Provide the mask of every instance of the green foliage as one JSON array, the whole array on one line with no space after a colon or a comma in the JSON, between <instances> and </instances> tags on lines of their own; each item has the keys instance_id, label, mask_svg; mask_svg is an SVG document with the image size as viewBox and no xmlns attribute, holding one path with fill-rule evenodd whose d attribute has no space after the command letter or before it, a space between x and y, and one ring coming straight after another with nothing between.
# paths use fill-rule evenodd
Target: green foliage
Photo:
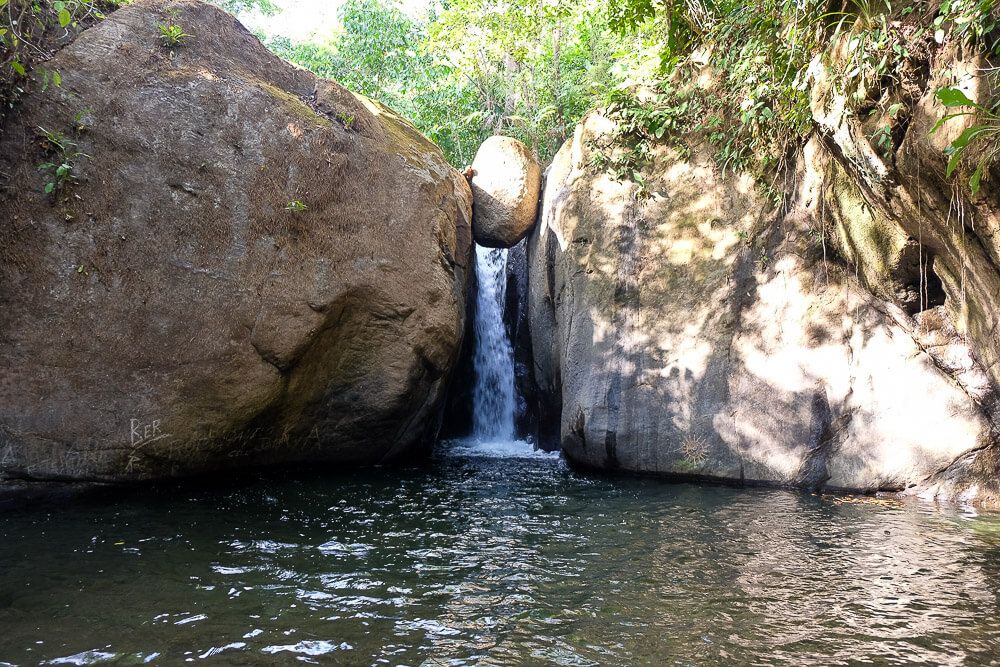
<instances>
[{"instance_id":1,"label":"green foliage","mask_svg":"<svg viewBox=\"0 0 1000 667\"><path fill-rule=\"evenodd\" d=\"M482 141L491 134L505 134L524 140L543 160L548 159L569 135L578 120L603 97L607 90L615 88L649 49L642 48L640 37L620 38L611 31L600 0L560 0L543 4L533 0L514 0L501 6L491 0L453 0L433 8L424 18L415 18L401 11L391 0L347 0L340 10L341 29L326 41L294 43L285 38L264 38L266 45L281 56L394 108L439 146L455 166L468 165Z\"/></svg>"},{"instance_id":2,"label":"green foliage","mask_svg":"<svg viewBox=\"0 0 1000 667\"><path fill-rule=\"evenodd\" d=\"M653 93L642 96L642 102L615 92L608 99L605 113L619 124L618 137L626 150L611 167L617 178L632 171L635 182L652 144L664 140L683 152L689 142L708 141L721 168L750 171L762 180L780 166L792 148L812 128L806 79L807 68L824 37L824 0L757 0L750 2L723 0L713 3L692 0L649 5L645 0L627 0L623 3L609 2L609 23L621 31L644 29L659 39L659 69L643 87Z\"/></svg>"},{"instance_id":3,"label":"green foliage","mask_svg":"<svg viewBox=\"0 0 1000 667\"><path fill-rule=\"evenodd\" d=\"M54 152L65 153L73 144L63 133L56 131L51 131L39 126L38 129L39 135L42 140L42 144L44 149L49 152Z\"/></svg>"},{"instance_id":4,"label":"green foliage","mask_svg":"<svg viewBox=\"0 0 1000 667\"><path fill-rule=\"evenodd\" d=\"M971 117L975 122L960 134L944 151L947 157L946 176L950 177L958 170L962 172L970 192L976 196L1000 152L1000 95L987 104L981 106L956 87L947 86L935 91L935 97L948 110L959 109L947 113L932 127L931 134L936 133L950 118ZM996 0L944 0L933 23L936 41L941 42L947 29L967 44L978 47L989 56L1000 56L1000 17ZM987 72L997 89L998 70L993 68ZM963 163L969 163L969 167L963 168Z\"/></svg>"},{"instance_id":5,"label":"green foliage","mask_svg":"<svg viewBox=\"0 0 1000 667\"><path fill-rule=\"evenodd\" d=\"M288 202L284 210L295 213L302 212L309 208L301 201L297 199Z\"/></svg>"},{"instance_id":6,"label":"green foliage","mask_svg":"<svg viewBox=\"0 0 1000 667\"><path fill-rule=\"evenodd\" d=\"M265 38L266 45L281 56L322 76L336 80L349 89L384 103L407 118L440 147L456 165L470 160L480 138L473 136L466 118L477 110L475 95L467 87L456 85L452 69L428 52L426 27L392 6L376 0L348 0L341 8L341 30L325 43L293 43L285 38ZM352 127L355 119L343 116L340 121L347 128Z\"/></svg>"},{"instance_id":7,"label":"green foliage","mask_svg":"<svg viewBox=\"0 0 1000 667\"><path fill-rule=\"evenodd\" d=\"M94 110L88 107L81 109L74 113L73 120L73 130L77 132L85 132L89 127L91 122L90 117Z\"/></svg>"},{"instance_id":8,"label":"green foliage","mask_svg":"<svg viewBox=\"0 0 1000 667\"><path fill-rule=\"evenodd\" d=\"M936 91L935 96L945 108L961 110L944 115L932 128L931 133L935 133L950 119L969 116L975 119L976 123L965 129L949 146L945 152L949 159L946 168L946 177L950 177L961 165L964 159L978 149L978 152L972 160L975 166L971 173L967 175L967 184L972 195L978 194L982 181L989 171L989 167L995 163L1000 152L1000 115L995 108L988 108L976 103L957 88L946 87Z\"/></svg>"},{"instance_id":9,"label":"green foliage","mask_svg":"<svg viewBox=\"0 0 1000 667\"><path fill-rule=\"evenodd\" d=\"M1000 57L1000 12L998 12L997 0L944 0L939 7L939 12L934 21L935 37L938 42L942 42L948 30L967 43L976 44L985 52Z\"/></svg>"},{"instance_id":10,"label":"green foliage","mask_svg":"<svg viewBox=\"0 0 1000 667\"><path fill-rule=\"evenodd\" d=\"M184 32L184 29L178 24L158 24L158 28L162 44L166 47L175 47L181 45L185 39L194 36Z\"/></svg>"},{"instance_id":11,"label":"green foliage","mask_svg":"<svg viewBox=\"0 0 1000 667\"><path fill-rule=\"evenodd\" d=\"M887 124L879 126L873 133L870 138L871 142L881 153L883 157L888 157L892 152L894 148L893 131L894 125L898 120L904 108L903 103L893 103L888 108L886 112Z\"/></svg>"},{"instance_id":12,"label":"green foliage","mask_svg":"<svg viewBox=\"0 0 1000 667\"><path fill-rule=\"evenodd\" d=\"M641 24L655 16L656 10L653 0L632 0L623 2L608 2L608 18L610 27L619 34L634 32Z\"/></svg>"},{"instance_id":13,"label":"green foliage","mask_svg":"<svg viewBox=\"0 0 1000 667\"><path fill-rule=\"evenodd\" d=\"M855 104L862 107L867 101L877 99L885 87L899 83L900 69L908 56L907 41L899 22L891 20L890 15L884 11L875 14L875 8L864 2L856 14L843 15L834 32L834 37L842 36L846 46L846 58L836 64L834 75L843 92L850 93Z\"/></svg>"},{"instance_id":14,"label":"green foliage","mask_svg":"<svg viewBox=\"0 0 1000 667\"><path fill-rule=\"evenodd\" d=\"M812 126L809 104L810 65L818 55L838 53L825 61L836 90L849 96L852 112L877 122L866 127L873 145L888 158L894 149L893 134L908 112L887 92L900 87L914 43L956 39L1000 57L1000 15L996 0L910 0L909 4L875 0L469 0L433 0L424 16L404 12L395 0L347 0L341 5L337 32L302 43L264 36L265 43L280 55L397 110L440 147L457 167L469 163L483 138L502 133L523 140L544 161L550 159L586 112L597 105L619 124L613 145L605 146L594 156L594 165L641 184L654 145L663 141L684 152L691 141L706 141L722 169L746 170L768 183ZM62 74L44 66L54 40L99 18L120 0L0 0L0 101L8 105L31 80L43 89L62 85ZM998 146L994 105L939 97L944 104L976 118L975 126L948 149L949 175L967 161L976 163L968 183L978 191ZM212 0L227 11L272 14L281 9L273 0ZM191 37L174 19L159 25L161 43L173 48ZM337 114L337 120L350 130L356 121L348 114ZM52 162L52 175L64 162ZM708 85L699 79L710 71Z\"/></svg>"},{"instance_id":15,"label":"green foliage","mask_svg":"<svg viewBox=\"0 0 1000 667\"><path fill-rule=\"evenodd\" d=\"M623 181L630 180L639 185L638 193L641 197L649 194L642 171L648 167L653 155L653 145L666 140L682 155L688 155L688 145L680 138L682 130L691 126L701 110L700 101L689 94L672 90L664 82L658 92L644 90L641 95L629 89L615 90L609 96L603 113L616 124L610 143L603 145L592 144L590 166L598 170L609 172L616 180Z\"/></svg>"},{"instance_id":16,"label":"green foliage","mask_svg":"<svg viewBox=\"0 0 1000 667\"><path fill-rule=\"evenodd\" d=\"M337 119L341 122L346 129L351 129L355 121L355 117L353 115L343 112L338 112L336 115Z\"/></svg>"},{"instance_id":17,"label":"green foliage","mask_svg":"<svg viewBox=\"0 0 1000 667\"><path fill-rule=\"evenodd\" d=\"M887 158L893 151L893 129L902 122L906 107L891 92L900 89L912 46L927 41L961 40L994 55L1000 55L1000 19L995 0L915 0L906 6L881 0L853 0L832 4L825 0L608 0L608 23L622 34L641 29L660 37L660 67L657 78L645 85L661 93L643 101L650 111L631 110L625 115L612 99L607 112L622 126L621 137L645 136L645 143L662 138L656 110L670 112L686 102L688 110L662 132L670 142L670 132L683 140L707 139L721 168L750 171L763 184L773 181L788 155L813 128L809 104L810 66L818 62L826 68L834 90L849 96L848 112L883 118L884 123L870 131L872 144ZM954 170L969 144L983 146L969 184L975 191L998 152L997 117L987 109L971 107L951 91L954 103L977 115L978 123L949 148L949 174ZM648 151L626 138L623 151L606 166L619 177L638 164ZM698 80L708 72L709 83Z\"/></svg>"},{"instance_id":18,"label":"green foliage","mask_svg":"<svg viewBox=\"0 0 1000 667\"><path fill-rule=\"evenodd\" d=\"M266 15L271 15L275 14L279 11L279 7L271 0L210 0L211 3L216 5L228 12L235 15L244 12L257 10Z\"/></svg>"},{"instance_id":19,"label":"green foliage","mask_svg":"<svg viewBox=\"0 0 1000 667\"><path fill-rule=\"evenodd\" d=\"M34 63L47 59L51 53L45 39L58 31L64 31L93 20L103 18L102 9L118 4L93 0L0 0L0 76L7 78L12 76L23 78L28 76L28 71Z\"/></svg>"},{"instance_id":20,"label":"green foliage","mask_svg":"<svg viewBox=\"0 0 1000 667\"><path fill-rule=\"evenodd\" d=\"M614 34L601 3L584 0L541 3L534 0L512 0L502 4L487 0L451 0L429 27L429 48L452 66L455 85L471 84L478 108L471 119L478 127L477 135L504 134L523 140L543 160L549 159L570 134L576 122L607 93L625 82L625 75L637 71L645 53L641 35L623 36Z\"/></svg>"},{"instance_id":21,"label":"green foliage","mask_svg":"<svg viewBox=\"0 0 1000 667\"><path fill-rule=\"evenodd\" d=\"M43 191L47 194L57 197L68 185L77 181L75 167L79 160L90 156L79 151L77 144L62 132L49 130L40 126L37 129L44 154L50 159L38 165L38 169L44 176Z\"/></svg>"},{"instance_id":22,"label":"green foliage","mask_svg":"<svg viewBox=\"0 0 1000 667\"><path fill-rule=\"evenodd\" d=\"M45 90L52 86L62 86L62 73L43 65L55 50L56 46L70 35L103 18L104 13L125 0L0 0L0 121L21 95L33 85Z\"/></svg>"}]
</instances>

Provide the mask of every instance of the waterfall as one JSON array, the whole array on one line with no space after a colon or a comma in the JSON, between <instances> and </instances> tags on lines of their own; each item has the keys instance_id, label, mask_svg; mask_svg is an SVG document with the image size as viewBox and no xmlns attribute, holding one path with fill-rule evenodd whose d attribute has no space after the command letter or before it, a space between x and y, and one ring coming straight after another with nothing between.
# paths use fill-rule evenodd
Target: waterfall
<instances>
[{"instance_id":1,"label":"waterfall","mask_svg":"<svg viewBox=\"0 0 1000 667\"><path fill-rule=\"evenodd\" d=\"M506 270L507 250L486 248L476 244L476 265L477 291L475 331L473 407L473 438L483 442L509 441L514 439L515 387L513 350L503 320L506 286Z\"/></svg>"}]
</instances>

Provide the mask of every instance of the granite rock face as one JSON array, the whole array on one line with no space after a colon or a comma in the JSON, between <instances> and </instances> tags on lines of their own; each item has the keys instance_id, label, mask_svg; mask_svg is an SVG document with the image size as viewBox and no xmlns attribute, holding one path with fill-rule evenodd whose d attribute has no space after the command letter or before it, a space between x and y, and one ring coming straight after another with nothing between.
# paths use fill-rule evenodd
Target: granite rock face
<instances>
[{"instance_id":1,"label":"granite rock face","mask_svg":"<svg viewBox=\"0 0 1000 667\"><path fill-rule=\"evenodd\" d=\"M484 246L498 248L510 248L526 237L535 222L540 192L541 174L540 166L526 145L512 137L494 136L489 138L480 146L473 163L471 184L474 197L473 231L476 242Z\"/></svg>"},{"instance_id":2,"label":"granite rock face","mask_svg":"<svg viewBox=\"0 0 1000 667\"><path fill-rule=\"evenodd\" d=\"M541 217L529 240L529 306L535 378L543 398L540 413L557 414L559 442L569 460L592 467L660 474L671 477L793 486L813 490L902 491L991 503L1000 500L997 453L1000 413L988 363L997 350L954 316L956 305L944 279L943 296L917 279L917 298L913 298L912 238L904 227L866 202L869 194L821 136L804 145L788 178L785 207L769 204L750 177L720 174L710 157L696 147L686 159L661 146L646 177L646 191L593 168L592 150L614 151L612 122L593 112L560 151L547 175ZM884 290L870 289L863 276L872 265L857 243L852 257L845 240L875 219L887 232ZM983 260L982 285L997 279ZM942 225L943 220L927 217L925 226Z\"/></svg>"},{"instance_id":3,"label":"granite rock face","mask_svg":"<svg viewBox=\"0 0 1000 667\"><path fill-rule=\"evenodd\" d=\"M232 17L200 1L138 1L84 32L48 64L62 73L63 87L27 97L9 118L0 143L0 171L10 177L0 196L0 421L0 478L115 480L160 477L252 464L311 460L367 465L398 457L435 439L446 380L457 356L464 326L467 273L471 266L471 190L433 145L394 112L274 57ZM196 33L179 46L164 48L156 26L169 18ZM44 193L47 175L39 163L70 161L73 174Z\"/></svg>"}]
</instances>

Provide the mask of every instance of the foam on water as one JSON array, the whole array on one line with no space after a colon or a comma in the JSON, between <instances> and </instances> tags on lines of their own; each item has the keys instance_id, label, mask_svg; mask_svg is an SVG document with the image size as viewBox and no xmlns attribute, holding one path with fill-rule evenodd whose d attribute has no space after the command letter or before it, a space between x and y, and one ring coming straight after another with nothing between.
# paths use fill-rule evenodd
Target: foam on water
<instances>
[{"instance_id":1,"label":"foam on water","mask_svg":"<svg viewBox=\"0 0 1000 667\"><path fill-rule=\"evenodd\" d=\"M558 459L560 455L559 451L549 452L538 449L530 442L525 440L501 440L493 441L470 438L461 440L455 440L444 443L443 450L447 456L464 457L491 458L544 459Z\"/></svg>"}]
</instances>

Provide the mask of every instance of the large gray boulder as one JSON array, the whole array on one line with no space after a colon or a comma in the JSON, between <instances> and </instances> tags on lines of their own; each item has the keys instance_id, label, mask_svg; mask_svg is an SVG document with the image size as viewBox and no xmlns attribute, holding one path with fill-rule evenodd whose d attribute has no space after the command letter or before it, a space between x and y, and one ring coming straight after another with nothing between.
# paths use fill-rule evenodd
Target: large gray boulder
<instances>
[{"instance_id":1,"label":"large gray boulder","mask_svg":"<svg viewBox=\"0 0 1000 667\"><path fill-rule=\"evenodd\" d=\"M475 241L482 246L500 248L510 248L524 238L534 225L540 193L541 175L540 165L526 145L513 138L501 136L491 136L478 149L473 163L471 184L474 197L473 228Z\"/></svg>"},{"instance_id":2,"label":"large gray boulder","mask_svg":"<svg viewBox=\"0 0 1000 667\"><path fill-rule=\"evenodd\" d=\"M614 151L612 122L596 113L587 117L557 156L548 174L539 224L529 239L530 322L536 380L558 418L559 441L568 459L587 466L695 478L837 490L914 492L987 502L999 502L996 393L976 351L954 327L945 306L925 303L922 310L871 294L836 254L829 222L864 207L862 194L818 139L807 144L791 180L789 207L775 211L747 176L721 175L705 151L695 148L688 160L661 146L646 177L648 194L593 167L593 150Z\"/></svg>"},{"instance_id":3,"label":"large gray boulder","mask_svg":"<svg viewBox=\"0 0 1000 667\"><path fill-rule=\"evenodd\" d=\"M0 200L0 478L113 480L154 477L251 464L309 460L368 465L399 456L434 438L447 377L459 350L464 321L464 294L471 255L471 193L465 179L447 164L440 151L395 113L274 57L232 17L201 2L140 0L87 31L48 64L62 73L63 87L27 96L8 120L0 145L0 172L8 176ZM194 34L173 49L162 46L157 25L169 21ZM39 163L72 163L71 177L55 180Z\"/></svg>"}]
</instances>

